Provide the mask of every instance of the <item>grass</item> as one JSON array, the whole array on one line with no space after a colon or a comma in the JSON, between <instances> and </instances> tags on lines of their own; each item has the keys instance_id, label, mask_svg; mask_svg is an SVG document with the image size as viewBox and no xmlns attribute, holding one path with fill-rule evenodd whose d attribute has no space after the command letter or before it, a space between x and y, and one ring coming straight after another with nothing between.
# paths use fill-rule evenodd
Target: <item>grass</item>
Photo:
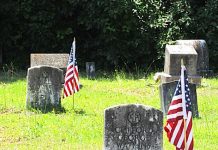
<instances>
[{"instance_id":1,"label":"grass","mask_svg":"<svg viewBox=\"0 0 218 150\"><path fill-rule=\"evenodd\" d=\"M84 85L80 92L76 93L74 97L75 101L75 106L76 113L73 109L73 99L70 97L62 101L62 106L66 109L66 113L55 114L54 112L43 114L37 111L33 112L26 110L25 106L26 92L26 84L25 73L15 75L13 78L2 73L0 76L0 149L85 149L102 149L103 145L104 109L114 105L134 103L142 104L151 106L160 110L160 102L158 84L153 81L152 76L150 76L144 79L136 79L123 73L116 73L115 75L108 77L107 76L93 80L89 80L85 77L81 77L81 83ZM202 86L197 89L198 102L198 106L200 114L200 118L193 120L194 135L195 141L195 150L216 150L218 146L218 78L213 78L211 79L203 79ZM174 148L167 140L165 133L164 134L164 150L173 150Z\"/></svg>"}]
</instances>

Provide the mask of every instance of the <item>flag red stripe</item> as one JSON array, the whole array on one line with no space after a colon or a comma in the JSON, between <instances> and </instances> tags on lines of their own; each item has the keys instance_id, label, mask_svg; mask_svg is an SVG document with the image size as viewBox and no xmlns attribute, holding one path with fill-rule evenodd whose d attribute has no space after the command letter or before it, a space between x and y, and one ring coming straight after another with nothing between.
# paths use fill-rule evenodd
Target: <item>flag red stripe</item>
<instances>
[{"instance_id":1,"label":"flag red stripe","mask_svg":"<svg viewBox=\"0 0 218 150\"><path fill-rule=\"evenodd\" d=\"M168 119L167 122L176 122L174 121L179 120L183 119L183 116L177 116L176 118Z\"/></svg>"},{"instance_id":2,"label":"flag red stripe","mask_svg":"<svg viewBox=\"0 0 218 150\"><path fill-rule=\"evenodd\" d=\"M182 103L182 99L176 99L178 100L173 100L171 104L169 105L175 105L181 103Z\"/></svg>"},{"instance_id":3,"label":"flag red stripe","mask_svg":"<svg viewBox=\"0 0 218 150\"><path fill-rule=\"evenodd\" d=\"M182 107L179 107L179 108L168 111L168 115L177 113L178 112L182 112Z\"/></svg>"}]
</instances>

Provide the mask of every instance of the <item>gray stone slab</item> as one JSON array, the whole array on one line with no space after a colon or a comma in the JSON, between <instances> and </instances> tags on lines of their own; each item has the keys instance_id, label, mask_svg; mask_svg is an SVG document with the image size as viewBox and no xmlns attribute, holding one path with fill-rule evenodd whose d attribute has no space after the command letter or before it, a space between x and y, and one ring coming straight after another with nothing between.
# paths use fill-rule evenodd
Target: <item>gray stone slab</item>
<instances>
[{"instance_id":1,"label":"gray stone slab","mask_svg":"<svg viewBox=\"0 0 218 150\"><path fill-rule=\"evenodd\" d=\"M95 77L95 62L86 62L86 70L87 78L92 79L96 78Z\"/></svg>"},{"instance_id":2,"label":"gray stone slab","mask_svg":"<svg viewBox=\"0 0 218 150\"><path fill-rule=\"evenodd\" d=\"M160 95L161 107L164 114L165 115L167 115L168 110L174 94L178 81L173 81L175 82L164 83L159 86ZM190 98L192 102L192 111L193 117L199 117L198 107L197 100L196 85L191 83L189 83L190 93Z\"/></svg>"},{"instance_id":3,"label":"gray stone slab","mask_svg":"<svg viewBox=\"0 0 218 150\"><path fill-rule=\"evenodd\" d=\"M180 76L173 76L167 75L169 76L164 75L166 76L161 76L161 83L166 83L174 81L178 81L180 78ZM200 76L188 76L189 82L190 83L198 85L201 85L201 81L202 77Z\"/></svg>"},{"instance_id":4,"label":"gray stone slab","mask_svg":"<svg viewBox=\"0 0 218 150\"><path fill-rule=\"evenodd\" d=\"M157 109L147 106L141 105L131 104L129 105L122 105L109 108L105 110L105 114L104 137L104 149L107 150L163 150L163 113Z\"/></svg>"},{"instance_id":5,"label":"gray stone slab","mask_svg":"<svg viewBox=\"0 0 218 150\"><path fill-rule=\"evenodd\" d=\"M31 58L30 63L31 61L31 67L42 65L44 65L60 68L62 69L67 68L69 56L70 55L66 53L62 53L50 54L43 53L39 54L31 54Z\"/></svg>"},{"instance_id":6,"label":"gray stone slab","mask_svg":"<svg viewBox=\"0 0 218 150\"><path fill-rule=\"evenodd\" d=\"M188 75L196 76L197 74L197 53L193 47L194 46L180 45L166 45L165 52L165 56L164 73L166 73L174 76L179 75L180 75L181 63L181 59L185 60L184 61L184 64L186 67L188 71Z\"/></svg>"},{"instance_id":7,"label":"gray stone slab","mask_svg":"<svg viewBox=\"0 0 218 150\"><path fill-rule=\"evenodd\" d=\"M61 108L61 92L62 86L61 81L63 77L63 72L62 70L55 67L45 66L37 66L28 69L27 78L27 91L26 106L28 109L32 108L40 110L44 112L52 111L53 109L58 110Z\"/></svg>"},{"instance_id":8,"label":"gray stone slab","mask_svg":"<svg viewBox=\"0 0 218 150\"><path fill-rule=\"evenodd\" d=\"M176 43L178 45L188 45L193 46L196 51L198 55L197 64L197 71L200 73L198 74L202 74L206 72L210 72L209 69L209 54L207 45L205 41L206 40L177 40Z\"/></svg>"}]
</instances>

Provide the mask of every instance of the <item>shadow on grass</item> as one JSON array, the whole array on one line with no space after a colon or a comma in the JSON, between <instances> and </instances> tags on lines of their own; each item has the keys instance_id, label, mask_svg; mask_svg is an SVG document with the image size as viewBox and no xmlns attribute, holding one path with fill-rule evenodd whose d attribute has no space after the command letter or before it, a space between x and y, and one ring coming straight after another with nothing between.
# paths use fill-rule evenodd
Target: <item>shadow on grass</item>
<instances>
[{"instance_id":1,"label":"shadow on grass","mask_svg":"<svg viewBox=\"0 0 218 150\"><path fill-rule=\"evenodd\" d=\"M74 109L74 113L76 114L83 115L87 115L85 111L86 110L80 109Z\"/></svg>"}]
</instances>

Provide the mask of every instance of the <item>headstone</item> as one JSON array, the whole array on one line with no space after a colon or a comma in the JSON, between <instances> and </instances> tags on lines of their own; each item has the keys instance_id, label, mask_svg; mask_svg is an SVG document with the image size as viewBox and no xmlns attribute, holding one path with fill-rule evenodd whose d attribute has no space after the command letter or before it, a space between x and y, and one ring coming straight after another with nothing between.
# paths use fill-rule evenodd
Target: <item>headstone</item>
<instances>
[{"instance_id":1,"label":"headstone","mask_svg":"<svg viewBox=\"0 0 218 150\"><path fill-rule=\"evenodd\" d=\"M197 54L195 50L192 46L180 45L167 45L165 51L165 57L164 72L171 75L180 75L181 65L181 59L183 58L185 64L188 71L188 75L197 75Z\"/></svg>"},{"instance_id":2,"label":"headstone","mask_svg":"<svg viewBox=\"0 0 218 150\"><path fill-rule=\"evenodd\" d=\"M68 64L69 54L64 53L60 53L52 54L40 53L42 54L31 54L31 67L42 65L45 65L55 67L62 69L66 69Z\"/></svg>"},{"instance_id":3,"label":"headstone","mask_svg":"<svg viewBox=\"0 0 218 150\"><path fill-rule=\"evenodd\" d=\"M202 75L203 74L206 72L209 72L209 59L208 48L206 43L205 40L177 40L176 43L178 45L186 45L193 46L196 51L198 55L197 64L197 72Z\"/></svg>"},{"instance_id":4,"label":"headstone","mask_svg":"<svg viewBox=\"0 0 218 150\"><path fill-rule=\"evenodd\" d=\"M122 105L114 107L109 108L105 110L105 115L104 138L104 149L107 150L163 150L163 113L160 111L151 107L142 105L131 104L129 105Z\"/></svg>"},{"instance_id":5,"label":"headstone","mask_svg":"<svg viewBox=\"0 0 218 150\"><path fill-rule=\"evenodd\" d=\"M167 114L169 107L170 104L172 100L178 81L173 81L175 82L164 83L159 86L160 95L161 105L162 110L165 116ZM191 83L189 83L190 93L190 98L192 102L192 111L193 117L199 117L198 108L197 100L196 85Z\"/></svg>"},{"instance_id":6,"label":"headstone","mask_svg":"<svg viewBox=\"0 0 218 150\"><path fill-rule=\"evenodd\" d=\"M32 108L40 110L43 112L48 112L53 110L59 110L61 107L61 92L62 86L61 81L63 77L63 71L55 67L45 66L36 66L28 69L27 80L27 93L26 106L28 109Z\"/></svg>"},{"instance_id":7,"label":"headstone","mask_svg":"<svg viewBox=\"0 0 218 150\"><path fill-rule=\"evenodd\" d=\"M164 73L165 73L172 77L165 76L161 76L161 83L165 83L178 80L180 76L181 64L181 60L182 58L187 69L188 76L190 83L192 83L200 85L201 83L201 75L200 77L197 73L197 53L193 47L194 46L180 45L167 45L165 49L165 56Z\"/></svg>"},{"instance_id":8,"label":"headstone","mask_svg":"<svg viewBox=\"0 0 218 150\"><path fill-rule=\"evenodd\" d=\"M96 78L95 77L95 63L93 62L86 62L86 70L87 78L92 79Z\"/></svg>"}]
</instances>

